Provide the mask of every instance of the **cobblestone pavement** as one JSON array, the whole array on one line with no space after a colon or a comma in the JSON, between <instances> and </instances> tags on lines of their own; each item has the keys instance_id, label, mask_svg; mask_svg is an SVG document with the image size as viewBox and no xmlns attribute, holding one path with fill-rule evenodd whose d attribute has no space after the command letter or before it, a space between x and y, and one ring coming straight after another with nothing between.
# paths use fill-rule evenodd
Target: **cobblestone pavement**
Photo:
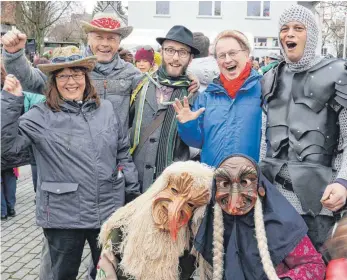
<instances>
[{"instance_id":1,"label":"cobblestone pavement","mask_svg":"<svg viewBox=\"0 0 347 280\"><path fill-rule=\"evenodd\" d=\"M17 181L17 191L16 196L17 200L15 209L17 214L16 216L5 221L1 221L1 279L19 279L28 280L39 279L39 268L43 234L41 228L36 226L35 217L35 208L34 201L35 195L30 172L23 176ZM89 261L89 254L87 244L86 246L83 255L78 277L77 279L84 279L87 269Z\"/></svg>"}]
</instances>

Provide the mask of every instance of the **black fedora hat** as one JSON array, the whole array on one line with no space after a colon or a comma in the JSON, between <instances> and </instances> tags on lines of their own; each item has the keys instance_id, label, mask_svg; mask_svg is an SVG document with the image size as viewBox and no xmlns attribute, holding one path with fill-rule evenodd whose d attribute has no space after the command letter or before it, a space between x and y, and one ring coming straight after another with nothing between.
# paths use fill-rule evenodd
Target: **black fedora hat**
<instances>
[{"instance_id":1,"label":"black fedora hat","mask_svg":"<svg viewBox=\"0 0 347 280\"><path fill-rule=\"evenodd\" d=\"M187 28L181 25L177 25L172 27L164 38L162 37L156 38L156 41L161 45L166 40L170 40L178 42L186 45L190 47L192 52L192 53L196 55L200 53L199 49L195 48L193 42L193 35L191 31Z\"/></svg>"}]
</instances>

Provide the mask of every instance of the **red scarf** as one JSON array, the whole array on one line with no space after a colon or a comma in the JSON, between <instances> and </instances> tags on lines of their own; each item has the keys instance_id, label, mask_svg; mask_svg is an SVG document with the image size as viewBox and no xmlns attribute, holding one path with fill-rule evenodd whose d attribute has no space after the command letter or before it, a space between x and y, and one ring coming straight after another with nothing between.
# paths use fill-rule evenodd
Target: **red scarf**
<instances>
[{"instance_id":1,"label":"red scarf","mask_svg":"<svg viewBox=\"0 0 347 280\"><path fill-rule=\"evenodd\" d=\"M220 79L223 86L226 90L227 91L229 96L234 99L236 95L236 94L242 86L247 78L249 77L251 70L251 65L250 61L248 62L247 62L245 67L240 74L236 79L230 81L226 79L222 73L220 75Z\"/></svg>"}]
</instances>

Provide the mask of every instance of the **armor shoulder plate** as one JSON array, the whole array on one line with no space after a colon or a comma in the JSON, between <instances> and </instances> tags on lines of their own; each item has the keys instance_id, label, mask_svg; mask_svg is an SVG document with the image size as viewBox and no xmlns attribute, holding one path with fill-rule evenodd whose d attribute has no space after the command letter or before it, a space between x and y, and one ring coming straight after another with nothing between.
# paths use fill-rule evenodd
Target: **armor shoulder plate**
<instances>
[{"instance_id":1,"label":"armor shoulder plate","mask_svg":"<svg viewBox=\"0 0 347 280\"><path fill-rule=\"evenodd\" d=\"M304 97L301 101L311 108L311 109L317 113L321 111L328 104L336 98L336 91L335 87L337 82L342 80L338 78L345 71L344 64L341 60L331 59L323 59L322 61L307 71L305 75L304 86ZM301 73L298 75L304 75ZM347 95L346 100L347 102Z\"/></svg>"},{"instance_id":2,"label":"armor shoulder plate","mask_svg":"<svg viewBox=\"0 0 347 280\"><path fill-rule=\"evenodd\" d=\"M269 70L263 77L261 81L262 91L262 104L266 104L269 99L274 95L277 82L278 74L280 70L285 64L284 60L277 66Z\"/></svg>"},{"instance_id":3,"label":"armor shoulder plate","mask_svg":"<svg viewBox=\"0 0 347 280\"><path fill-rule=\"evenodd\" d=\"M346 108L347 108L347 62L340 60L339 60L336 66L340 71L336 82L335 83L336 96L335 99L339 104Z\"/></svg>"}]
</instances>

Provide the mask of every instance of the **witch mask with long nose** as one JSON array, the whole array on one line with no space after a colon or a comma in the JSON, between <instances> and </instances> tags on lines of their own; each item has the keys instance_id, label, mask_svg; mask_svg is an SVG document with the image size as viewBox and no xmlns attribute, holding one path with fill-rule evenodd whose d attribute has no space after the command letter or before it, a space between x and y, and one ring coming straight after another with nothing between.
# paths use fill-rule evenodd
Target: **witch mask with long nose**
<instances>
[{"instance_id":1,"label":"witch mask with long nose","mask_svg":"<svg viewBox=\"0 0 347 280\"><path fill-rule=\"evenodd\" d=\"M226 159L215 172L216 186L216 193L215 197L218 204L219 204L223 211L230 215L244 215L251 211L254 208L258 195L263 196L265 195L265 191L263 187L258 188L258 175L257 168L252 161L244 157L239 156L235 156Z\"/></svg>"},{"instance_id":2,"label":"witch mask with long nose","mask_svg":"<svg viewBox=\"0 0 347 280\"><path fill-rule=\"evenodd\" d=\"M198 188L194 187L194 178L188 173L185 172L178 175L171 175L165 188L157 194L152 203L152 213L155 226L159 229L170 233L172 240L176 241L179 230L186 225L187 225L193 214L194 210L208 203L209 197L208 189L204 188Z\"/></svg>"}]
</instances>

